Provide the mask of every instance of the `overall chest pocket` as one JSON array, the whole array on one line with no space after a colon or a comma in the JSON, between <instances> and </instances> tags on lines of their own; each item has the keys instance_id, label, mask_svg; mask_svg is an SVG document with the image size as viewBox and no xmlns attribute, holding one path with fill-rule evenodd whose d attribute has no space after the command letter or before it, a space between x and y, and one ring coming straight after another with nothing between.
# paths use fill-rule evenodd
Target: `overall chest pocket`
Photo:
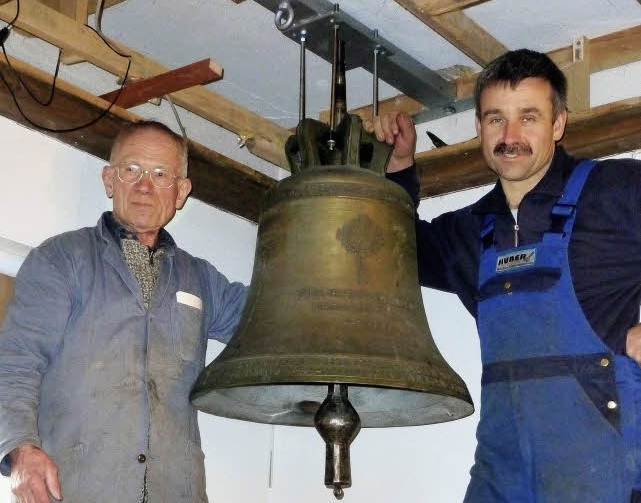
<instances>
[{"instance_id":1,"label":"overall chest pocket","mask_svg":"<svg viewBox=\"0 0 641 503\"><path fill-rule=\"evenodd\" d=\"M184 361L191 361L197 359L204 350L204 337L202 327L202 309L185 304L177 303L173 311L174 336L174 340L175 350L180 359Z\"/></svg>"},{"instance_id":2,"label":"overall chest pocket","mask_svg":"<svg viewBox=\"0 0 641 503\"><path fill-rule=\"evenodd\" d=\"M561 271L557 268L545 267L510 273L498 274L492 277L480 286L478 293L478 300L481 301L503 294L508 294L521 291L532 292L542 292L548 290L558 282L561 276Z\"/></svg>"}]
</instances>

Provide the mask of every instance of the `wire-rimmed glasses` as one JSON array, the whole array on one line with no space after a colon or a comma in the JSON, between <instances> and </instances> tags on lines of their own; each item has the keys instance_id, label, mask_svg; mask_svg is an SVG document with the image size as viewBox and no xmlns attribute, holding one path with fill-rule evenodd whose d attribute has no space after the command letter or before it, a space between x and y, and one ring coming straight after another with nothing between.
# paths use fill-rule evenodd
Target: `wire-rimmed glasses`
<instances>
[{"instance_id":1,"label":"wire-rimmed glasses","mask_svg":"<svg viewBox=\"0 0 641 503\"><path fill-rule=\"evenodd\" d=\"M145 173L148 174L154 186L158 188L168 188L172 187L176 180L183 177L173 174L171 169L168 168L158 167L150 169L145 169L138 165L134 164L130 164L123 166L114 166L117 172L117 176L123 183L134 184L140 181Z\"/></svg>"}]
</instances>

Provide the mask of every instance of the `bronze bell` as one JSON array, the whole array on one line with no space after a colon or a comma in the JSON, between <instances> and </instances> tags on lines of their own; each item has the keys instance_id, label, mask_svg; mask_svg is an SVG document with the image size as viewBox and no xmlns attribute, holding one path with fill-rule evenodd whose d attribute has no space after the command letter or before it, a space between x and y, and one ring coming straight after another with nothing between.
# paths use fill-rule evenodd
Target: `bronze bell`
<instances>
[{"instance_id":1,"label":"bronze bell","mask_svg":"<svg viewBox=\"0 0 641 503\"><path fill-rule=\"evenodd\" d=\"M279 182L266 194L259 220L254 268L246 305L237 331L218 357L200 374L190 397L196 408L215 415L263 423L316 427L326 444L325 486L333 488L336 499L343 498L343 488L351 486L349 446L361 427L409 426L451 421L472 414L474 407L466 385L444 360L432 339L423 307L417 269L413 202L403 189L383 176L391 150L363 130L360 117L345 113L344 48L333 25L334 47L332 111L330 125L303 118L285 147L293 175Z\"/></svg>"},{"instance_id":2,"label":"bronze bell","mask_svg":"<svg viewBox=\"0 0 641 503\"><path fill-rule=\"evenodd\" d=\"M192 402L202 411L221 416L271 424L313 426L315 414L326 397L329 385L348 384L350 399L363 427L407 426L443 422L467 416L474 410L466 385L441 356L431 336L423 306L417 272L413 202L402 188L371 171L346 165L313 167L279 182L267 195L260 215L254 267L247 303L238 330L217 358L201 374L192 393ZM326 484L338 494L350 484L348 465L343 475L326 474Z\"/></svg>"}]
</instances>

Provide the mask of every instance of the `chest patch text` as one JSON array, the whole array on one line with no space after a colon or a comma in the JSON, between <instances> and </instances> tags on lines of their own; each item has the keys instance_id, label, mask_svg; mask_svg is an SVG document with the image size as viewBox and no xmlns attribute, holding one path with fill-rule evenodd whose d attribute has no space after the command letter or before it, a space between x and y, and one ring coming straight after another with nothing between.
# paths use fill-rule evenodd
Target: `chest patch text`
<instances>
[{"instance_id":1,"label":"chest patch text","mask_svg":"<svg viewBox=\"0 0 641 503\"><path fill-rule=\"evenodd\" d=\"M536 248L527 250L523 250L502 255L497 258L496 272L501 272L517 268L534 265L536 260Z\"/></svg>"}]
</instances>

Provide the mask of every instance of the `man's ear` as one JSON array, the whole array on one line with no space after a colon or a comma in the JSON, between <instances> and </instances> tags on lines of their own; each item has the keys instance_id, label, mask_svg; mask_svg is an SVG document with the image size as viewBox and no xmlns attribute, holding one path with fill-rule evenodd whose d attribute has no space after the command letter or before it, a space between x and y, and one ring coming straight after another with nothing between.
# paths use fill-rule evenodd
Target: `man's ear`
<instances>
[{"instance_id":1,"label":"man's ear","mask_svg":"<svg viewBox=\"0 0 641 503\"><path fill-rule=\"evenodd\" d=\"M192 184L190 179L186 178L178 181L178 190L176 200L176 209L179 210L183 207L192 189Z\"/></svg>"},{"instance_id":2,"label":"man's ear","mask_svg":"<svg viewBox=\"0 0 641 503\"><path fill-rule=\"evenodd\" d=\"M479 118L476 114L475 117L475 126L478 138L481 139L481 123Z\"/></svg>"},{"instance_id":3,"label":"man's ear","mask_svg":"<svg viewBox=\"0 0 641 503\"><path fill-rule=\"evenodd\" d=\"M553 127L553 138L555 142L558 141L563 137L567 120L567 111L565 109L558 113L554 120Z\"/></svg>"},{"instance_id":4,"label":"man's ear","mask_svg":"<svg viewBox=\"0 0 641 503\"><path fill-rule=\"evenodd\" d=\"M109 199L113 197L114 172L113 167L109 165L103 166L102 174L102 178L105 189L106 194Z\"/></svg>"}]
</instances>

